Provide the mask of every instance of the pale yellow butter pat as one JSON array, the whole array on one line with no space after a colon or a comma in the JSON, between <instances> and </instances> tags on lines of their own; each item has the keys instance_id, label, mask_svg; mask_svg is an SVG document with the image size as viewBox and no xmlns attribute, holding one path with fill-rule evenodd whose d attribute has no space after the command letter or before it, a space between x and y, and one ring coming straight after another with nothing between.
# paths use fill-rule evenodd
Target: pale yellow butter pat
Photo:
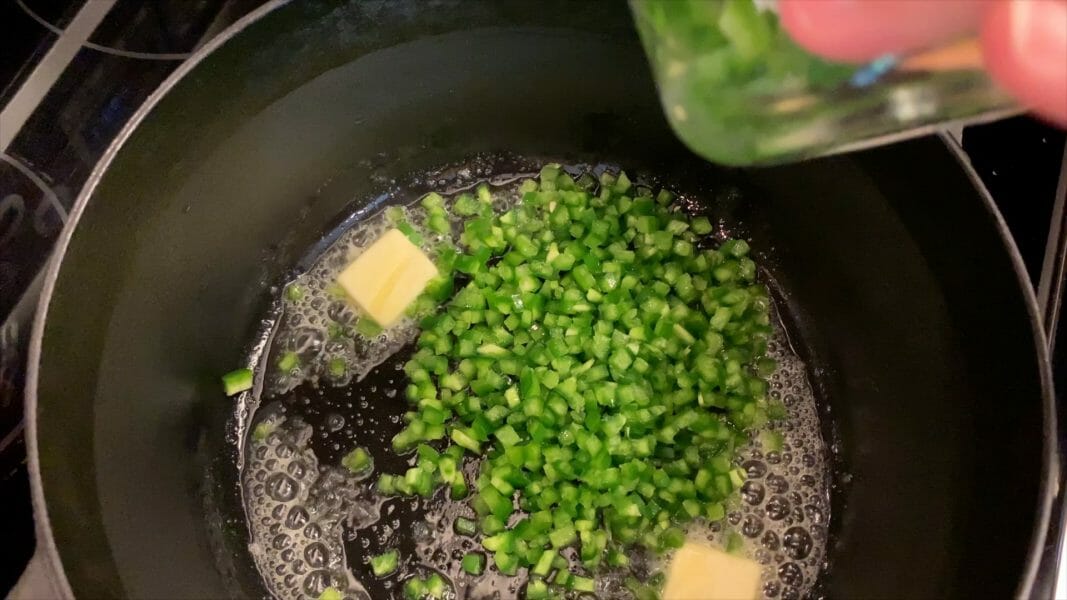
<instances>
[{"instance_id":1,"label":"pale yellow butter pat","mask_svg":"<svg viewBox=\"0 0 1067 600\"><path fill-rule=\"evenodd\" d=\"M754 561L735 556L700 543L688 542L676 552L669 566L662 596L663 600L754 600L760 597L760 565Z\"/></svg>"},{"instance_id":2,"label":"pale yellow butter pat","mask_svg":"<svg viewBox=\"0 0 1067 600\"><path fill-rule=\"evenodd\" d=\"M360 309L382 327L390 327L402 316L405 310L422 292L430 280L437 276L438 272L433 262L398 229L391 229L360 255L339 275L337 282Z\"/></svg>"}]
</instances>

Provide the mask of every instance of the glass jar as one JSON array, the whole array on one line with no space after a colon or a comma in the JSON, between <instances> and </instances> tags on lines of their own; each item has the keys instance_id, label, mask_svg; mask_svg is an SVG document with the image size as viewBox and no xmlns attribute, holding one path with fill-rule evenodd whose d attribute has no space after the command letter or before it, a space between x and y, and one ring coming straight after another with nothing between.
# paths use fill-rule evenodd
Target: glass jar
<instances>
[{"instance_id":1,"label":"glass jar","mask_svg":"<svg viewBox=\"0 0 1067 600\"><path fill-rule=\"evenodd\" d=\"M715 162L733 165L768 164L857 149L926 133L949 121L990 119L1017 111L1010 98L993 85L984 72L976 39L963 39L907 57L885 57L864 65L836 63L813 56L795 44L781 27L772 0L630 0L638 30L658 84L661 100L673 129L692 150Z\"/></svg>"}]
</instances>

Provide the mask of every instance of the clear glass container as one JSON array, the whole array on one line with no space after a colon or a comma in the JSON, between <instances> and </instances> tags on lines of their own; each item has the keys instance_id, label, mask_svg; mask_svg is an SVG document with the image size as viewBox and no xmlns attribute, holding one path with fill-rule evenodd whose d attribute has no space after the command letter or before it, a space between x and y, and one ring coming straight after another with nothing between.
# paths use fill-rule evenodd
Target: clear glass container
<instances>
[{"instance_id":1,"label":"clear glass container","mask_svg":"<svg viewBox=\"0 0 1067 600\"><path fill-rule=\"evenodd\" d=\"M981 67L981 58L976 39L962 39L903 57L888 56L864 65L836 63L811 55L794 43L780 27L773 0L630 0L637 27L657 81L662 104L673 129L692 150L715 162L732 165L768 164L857 149L926 133L950 121L992 119L1018 111L1009 97L994 86Z\"/></svg>"}]
</instances>

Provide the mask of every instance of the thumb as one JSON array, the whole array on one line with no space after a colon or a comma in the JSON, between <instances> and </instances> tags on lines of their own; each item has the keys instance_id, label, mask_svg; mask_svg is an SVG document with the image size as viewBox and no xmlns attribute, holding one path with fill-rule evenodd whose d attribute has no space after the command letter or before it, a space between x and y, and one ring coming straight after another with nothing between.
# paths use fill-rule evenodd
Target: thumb
<instances>
[{"instance_id":1,"label":"thumb","mask_svg":"<svg viewBox=\"0 0 1067 600\"><path fill-rule=\"evenodd\" d=\"M1067 126L1067 0L1012 0L996 3L985 16L981 34L986 64L992 78L1038 113L1062 126Z\"/></svg>"}]
</instances>

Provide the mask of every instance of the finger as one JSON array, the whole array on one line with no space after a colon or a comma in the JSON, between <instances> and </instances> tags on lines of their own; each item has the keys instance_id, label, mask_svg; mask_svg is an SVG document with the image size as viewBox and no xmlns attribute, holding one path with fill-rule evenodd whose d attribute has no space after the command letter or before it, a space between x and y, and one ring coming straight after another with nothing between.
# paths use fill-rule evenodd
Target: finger
<instances>
[{"instance_id":1,"label":"finger","mask_svg":"<svg viewBox=\"0 0 1067 600\"><path fill-rule=\"evenodd\" d=\"M929 47L978 29L982 14L1000 0L988 2L981 0L780 0L778 6L783 26L799 44L812 52L831 59L849 62L864 62L888 53L897 53Z\"/></svg>"},{"instance_id":2,"label":"finger","mask_svg":"<svg viewBox=\"0 0 1067 600\"><path fill-rule=\"evenodd\" d=\"M999 2L986 15L981 34L986 64L993 79L1039 114L1063 126L1067 126L1067 0L1011 0L1007 2Z\"/></svg>"}]
</instances>

